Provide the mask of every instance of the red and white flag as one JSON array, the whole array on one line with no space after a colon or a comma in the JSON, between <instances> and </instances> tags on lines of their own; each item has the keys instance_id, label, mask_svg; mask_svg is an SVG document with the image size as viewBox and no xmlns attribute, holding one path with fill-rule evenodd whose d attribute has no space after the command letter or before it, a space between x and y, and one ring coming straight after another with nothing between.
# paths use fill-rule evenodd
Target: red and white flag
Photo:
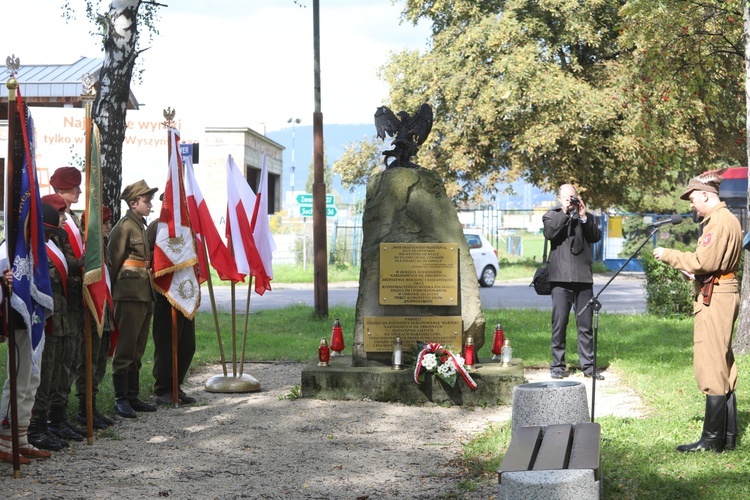
<instances>
[{"instance_id":1,"label":"red and white flag","mask_svg":"<svg viewBox=\"0 0 750 500\"><path fill-rule=\"evenodd\" d=\"M65 214L66 220L64 226L65 231L68 235L70 244L76 258L80 258L83 254L84 248L83 240L81 232L70 213L66 211Z\"/></svg>"},{"instance_id":2,"label":"red and white flag","mask_svg":"<svg viewBox=\"0 0 750 500\"><path fill-rule=\"evenodd\" d=\"M238 271L244 275L252 275L255 279L255 292L261 296L267 290L271 290L270 277L266 271L253 236L252 223L253 215L256 202L256 196L239 170L230 154L227 160L227 180L228 200L226 233L228 245L232 250Z\"/></svg>"},{"instance_id":3,"label":"red and white flag","mask_svg":"<svg viewBox=\"0 0 750 500\"><path fill-rule=\"evenodd\" d=\"M46 251L48 258L54 265L61 277L62 283L63 293L66 294L66 285L68 273L68 268L65 256L61 249L51 240L51 239L46 242Z\"/></svg>"},{"instance_id":4,"label":"red and white flag","mask_svg":"<svg viewBox=\"0 0 750 500\"><path fill-rule=\"evenodd\" d=\"M264 153L262 163L262 167L257 199L254 212L253 229L253 234L260 257L267 275L272 280L273 276L272 259L273 251L277 248L270 230L268 213L268 174L266 162L266 156Z\"/></svg>"},{"instance_id":5,"label":"red and white flag","mask_svg":"<svg viewBox=\"0 0 750 500\"><path fill-rule=\"evenodd\" d=\"M192 232L185 194L179 144L179 131L173 128L168 128L169 172L157 228L153 260L154 288L165 296L171 304L189 319L194 317L200 302L200 287L195 267L198 261Z\"/></svg>"},{"instance_id":6,"label":"red and white flag","mask_svg":"<svg viewBox=\"0 0 750 500\"><path fill-rule=\"evenodd\" d=\"M243 280L243 276L238 272L236 264L220 236L195 178L191 156L185 160L185 189L191 224L195 235L200 272L199 279L200 283L206 282L209 272L208 265L201 245L205 244L207 253L211 264L217 272L221 280L239 282Z\"/></svg>"}]
</instances>

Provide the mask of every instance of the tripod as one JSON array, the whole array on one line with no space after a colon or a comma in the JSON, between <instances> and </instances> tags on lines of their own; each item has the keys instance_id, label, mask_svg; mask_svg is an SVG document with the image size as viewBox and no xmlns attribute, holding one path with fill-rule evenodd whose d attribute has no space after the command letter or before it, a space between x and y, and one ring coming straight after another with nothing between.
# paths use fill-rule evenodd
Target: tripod
<instances>
[{"instance_id":1,"label":"tripod","mask_svg":"<svg viewBox=\"0 0 750 500\"><path fill-rule=\"evenodd\" d=\"M604 285L587 303L576 315L580 317L589 307L593 309L593 322L592 326L593 334L593 357L592 386L591 415L591 422L594 423L595 413L596 378L597 372L597 351L599 312L602 306L599 297L609 285L653 237L660 227L655 225L652 231L636 250Z\"/></svg>"}]
</instances>

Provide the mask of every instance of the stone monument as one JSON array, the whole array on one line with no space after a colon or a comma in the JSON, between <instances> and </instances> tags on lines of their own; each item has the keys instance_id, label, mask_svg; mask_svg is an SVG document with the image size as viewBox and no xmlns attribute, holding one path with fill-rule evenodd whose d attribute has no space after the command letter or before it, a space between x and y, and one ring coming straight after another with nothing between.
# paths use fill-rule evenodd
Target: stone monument
<instances>
[{"instance_id":1,"label":"stone monument","mask_svg":"<svg viewBox=\"0 0 750 500\"><path fill-rule=\"evenodd\" d=\"M389 364L391 359L390 347L396 337L412 340L412 345L404 344L404 351L414 346L414 339L432 343L444 337L452 340L450 348L458 353L462 350L468 336L472 336L477 353L484 343L485 320L482 313L475 269L454 204L447 195L442 178L435 172L416 165L411 160L432 129L432 111L428 104L423 104L413 117L403 111L396 115L385 106L378 108L375 121L379 137L392 136L394 149L384 152L386 169L369 180L363 219L363 244L352 356L352 366L366 366L373 363Z\"/></svg>"}]
</instances>

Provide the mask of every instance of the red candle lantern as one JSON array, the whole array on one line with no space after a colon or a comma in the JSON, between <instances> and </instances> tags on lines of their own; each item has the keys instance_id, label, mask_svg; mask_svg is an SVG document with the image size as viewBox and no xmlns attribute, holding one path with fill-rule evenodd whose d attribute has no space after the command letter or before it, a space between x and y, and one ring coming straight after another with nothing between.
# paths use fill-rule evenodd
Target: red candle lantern
<instances>
[{"instance_id":1,"label":"red candle lantern","mask_svg":"<svg viewBox=\"0 0 750 500\"><path fill-rule=\"evenodd\" d=\"M503 343L505 338L504 332L502 328L501 323L498 322L494 334L492 346L491 351L493 354L493 360L499 360L501 356Z\"/></svg>"},{"instance_id":2,"label":"red candle lantern","mask_svg":"<svg viewBox=\"0 0 750 500\"><path fill-rule=\"evenodd\" d=\"M466 342L464 353L465 366L468 368L472 368L476 362L474 349L475 349L473 338L472 336L468 336Z\"/></svg>"},{"instance_id":3,"label":"red candle lantern","mask_svg":"<svg viewBox=\"0 0 750 500\"><path fill-rule=\"evenodd\" d=\"M319 361L318 366L329 366L330 356L330 349L327 342L325 338L321 338L319 346L318 353Z\"/></svg>"},{"instance_id":4,"label":"red candle lantern","mask_svg":"<svg viewBox=\"0 0 750 500\"><path fill-rule=\"evenodd\" d=\"M339 319L335 319L334 326L333 324L330 346L333 352L333 356L340 356L345 347L342 328Z\"/></svg>"}]
</instances>

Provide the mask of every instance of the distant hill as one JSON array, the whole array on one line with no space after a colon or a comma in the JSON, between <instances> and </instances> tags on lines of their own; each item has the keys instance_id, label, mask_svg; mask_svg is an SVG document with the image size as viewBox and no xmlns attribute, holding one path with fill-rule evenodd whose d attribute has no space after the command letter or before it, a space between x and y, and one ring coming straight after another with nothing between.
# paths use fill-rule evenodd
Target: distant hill
<instances>
[{"instance_id":1,"label":"distant hill","mask_svg":"<svg viewBox=\"0 0 750 500\"><path fill-rule=\"evenodd\" d=\"M374 124L350 125L324 124L323 132L325 153L331 166L339 158L350 143L361 140L366 136L371 137L376 133ZM528 209L555 200L555 193L547 193L523 182L512 183L514 195L497 194L493 206L498 209ZM308 171L311 166L313 154L313 126L307 125L294 127L295 190L300 191L304 189L308 176ZM290 188L290 177L292 161L293 128L287 128L267 133L268 137L286 148L283 152L284 174L282 180L282 193L286 193ZM332 190L340 194L343 203L352 203L358 199L363 199L366 191L361 187L351 193L347 190L343 192L339 175L334 175ZM506 186L498 186L501 192Z\"/></svg>"}]
</instances>

